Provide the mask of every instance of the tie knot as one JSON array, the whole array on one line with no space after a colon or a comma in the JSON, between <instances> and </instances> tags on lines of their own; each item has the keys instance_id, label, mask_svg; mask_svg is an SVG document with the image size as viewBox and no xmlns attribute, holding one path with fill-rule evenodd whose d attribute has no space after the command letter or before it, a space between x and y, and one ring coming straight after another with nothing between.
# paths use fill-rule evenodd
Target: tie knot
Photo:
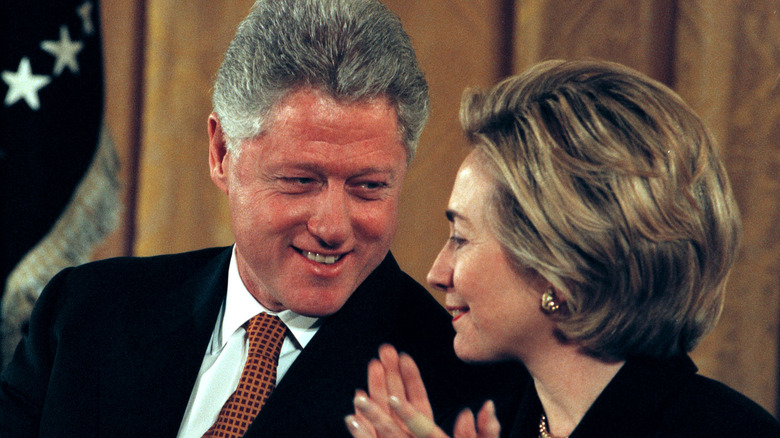
<instances>
[{"instance_id":1,"label":"tie knot","mask_svg":"<svg viewBox=\"0 0 780 438\"><path fill-rule=\"evenodd\" d=\"M284 332L287 330L285 325L278 316L263 312L251 318L247 321L247 331L256 333L264 331L275 332L279 331Z\"/></svg>"},{"instance_id":2,"label":"tie knot","mask_svg":"<svg viewBox=\"0 0 780 438\"><path fill-rule=\"evenodd\" d=\"M286 334L287 328L279 317L266 313L261 313L249 319L246 328L250 354L253 353L268 357L278 358L282 343Z\"/></svg>"}]
</instances>

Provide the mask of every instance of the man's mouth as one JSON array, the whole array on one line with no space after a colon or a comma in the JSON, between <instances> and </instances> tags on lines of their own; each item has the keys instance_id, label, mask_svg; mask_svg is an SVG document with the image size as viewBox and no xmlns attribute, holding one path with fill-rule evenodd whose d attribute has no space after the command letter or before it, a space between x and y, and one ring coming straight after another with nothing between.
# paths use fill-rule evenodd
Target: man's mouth
<instances>
[{"instance_id":1,"label":"man's mouth","mask_svg":"<svg viewBox=\"0 0 780 438\"><path fill-rule=\"evenodd\" d=\"M301 250L301 254L305 256L308 259L318 263L329 265L333 264L340 260L344 255L324 255L317 253Z\"/></svg>"}]
</instances>

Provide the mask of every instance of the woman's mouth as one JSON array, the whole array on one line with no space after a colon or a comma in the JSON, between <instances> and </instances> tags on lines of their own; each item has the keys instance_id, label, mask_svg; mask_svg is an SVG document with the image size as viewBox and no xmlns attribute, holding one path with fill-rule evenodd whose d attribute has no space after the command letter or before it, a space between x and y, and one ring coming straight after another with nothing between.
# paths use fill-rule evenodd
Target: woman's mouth
<instances>
[{"instance_id":1,"label":"woman's mouth","mask_svg":"<svg viewBox=\"0 0 780 438\"><path fill-rule=\"evenodd\" d=\"M457 320L459 319L469 311L469 307L448 307L447 309L450 313L451 314L453 319L453 323Z\"/></svg>"}]
</instances>

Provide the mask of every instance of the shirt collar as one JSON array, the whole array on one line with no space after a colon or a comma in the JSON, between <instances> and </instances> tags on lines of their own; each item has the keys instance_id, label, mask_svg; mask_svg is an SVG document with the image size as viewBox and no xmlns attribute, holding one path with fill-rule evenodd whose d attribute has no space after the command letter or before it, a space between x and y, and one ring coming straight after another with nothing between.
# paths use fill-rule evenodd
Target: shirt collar
<instances>
[{"instance_id":1,"label":"shirt collar","mask_svg":"<svg viewBox=\"0 0 780 438\"><path fill-rule=\"evenodd\" d=\"M288 328L288 333L301 349L305 347L314 335L319 327L320 318L303 316L288 310L277 312L270 311L257 301L250 293L241 279L238 270L236 258L236 250L234 245L229 268L226 301L223 305L223 314L221 327L216 340L218 349L223 348L229 337L247 321L254 316L262 312L277 315Z\"/></svg>"}]
</instances>

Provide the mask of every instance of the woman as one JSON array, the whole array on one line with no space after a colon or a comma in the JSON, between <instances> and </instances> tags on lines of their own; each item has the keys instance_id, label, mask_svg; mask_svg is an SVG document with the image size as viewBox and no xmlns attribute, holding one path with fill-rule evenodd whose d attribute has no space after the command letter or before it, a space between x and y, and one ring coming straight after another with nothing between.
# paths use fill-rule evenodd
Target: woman
<instances>
[{"instance_id":1,"label":"woman","mask_svg":"<svg viewBox=\"0 0 780 438\"><path fill-rule=\"evenodd\" d=\"M474 149L459 169L447 211L451 235L428 274L429 284L446 293L446 305L453 315L455 352L468 362L520 360L532 375L532 382L522 393L484 405L476 420L467 411L457 420L455 436L499 437L498 417L502 419L504 437L632 437L747 436L780 437L779 422L757 405L722 384L698 375L688 354L714 325L722 307L726 279L736 256L740 232L739 215L723 165L702 122L676 94L656 81L614 63L549 61L504 81L486 93L467 92L461 107L461 123ZM385 345L369 367L369 394L358 391L355 400L356 415L346 417L352 436L446 436L433 425L424 387L412 359ZM506 418L496 414L496 409L510 412Z\"/></svg>"}]
</instances>

